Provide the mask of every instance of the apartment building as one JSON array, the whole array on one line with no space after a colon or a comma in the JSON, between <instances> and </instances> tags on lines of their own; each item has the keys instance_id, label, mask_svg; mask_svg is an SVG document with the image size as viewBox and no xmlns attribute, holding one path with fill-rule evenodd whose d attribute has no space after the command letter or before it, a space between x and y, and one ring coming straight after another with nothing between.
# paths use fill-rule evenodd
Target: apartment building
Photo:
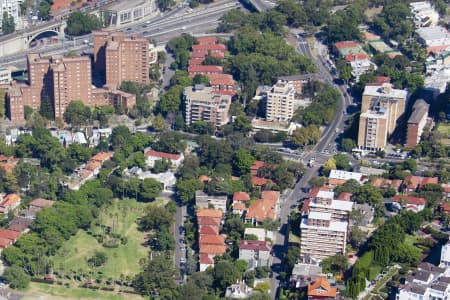
<instances>
[{"instance_id":1,"label":"apartment building","mask_svg":"<svg viewBox=\"0 0 450 300\"><path fill-rule=\"evenodd\" d=\"M450 270L450 239L445 245L443 245L441 250L440 265L438 265L442 268L446 268L446 269Z\"/></svg>"},{"instance_id":2,"label":"apartment building","mask_svg":"<svg viewBox=\"0 0 450 300\"><path fill-rule=\"evenodd\" d=\"M266 113L266 119L269 121L290 121L294 114L296 108L295 104L295 90L293 85L291 82L279 80L272 88L267 94Z\"/></svg>"},{"instance_id":3,"label":"apartment building","mask_svg":"<svg viewBox=\"0 0 450 300\"><path fill-rule=\"evenodd\" d=\"M248 262L248 269L253 269L257 267L269 267L271 264L271 254L270 256L271 247L270 243L266 241L252 240L241 240L239 246L239 259Z\"/></svg>"},{"instance_id":4,"label":"apartment building","mask_svg":"<svg viewBox=\"0 0 450 300\"><path fill-rule=\"evenodd\" d=\"M105 80L107 85L119 87L122 81L132 81L144 84L149 84L149 72L150 64L157 62L157 56L155 47L149 43L149 40L143 37L133 36L128 36L122 33L103 31L94 32L94 70L97 74L105 76Z\"/></svg>"},{"instance_id":5,"label":"apartment building","mask_svg":"<svg viewBox=\"0 0 450 300\"><path fill-rule=\"evenodd\" d=\"M413 21L416 28L434 26L438 25L439 19L439 14L434 8L428 1L421 1L419 2L413 2L409 4L411 11L413 15Z\"/></svg>"},{"instance_id":6,"label":"apartment building","mask_svg":"<svg viewBox=\"0 0 450 300\"><path fill-rule=\"evenodd\" d=\"M353 202L349 201L342 200L338 200L334 199L334 192L329 191L319 190L316 196L309 198L310 200L304 212L309 213L307 212L331 213L331 220L338 222L342 221L347 222L349 218L349 215L352 210L353 206Z\"/></svg>"},{"instance_id":7,"label":"apartment building","mask_svg":"<svg viewBox=\"0 0 450 300\"><path fill-rule=\"evenodd\" d=\"M20 14L20 4L24 1L20 0L0 0L0 26L1 26L3 19L3 15L6 13L14 18L14 23L17 24L21 21L19 16Z\"/></svg>"},{"instance_id":8,"label":"apartment building","mask_svg":"<svg viewBox=\"0 0 450 300\"><path fill-rule=\"evenodd\" d=\"M224 213L228 210L226 210L227 206L227 196L225 195L209 195L205 193L201 190L197 190L195 193L195 204L197 208L201 208L205 209L212 208L214 209L223 211Z\"/></svg>"},{"instance_id":9,"label":"apartment building","mask_svg":"<svg viewBox=\"0 0 450 300\"><path fill-rule=\"evenodd\" d=\"M308 255L318 259L330 257L336 254L344 254L346 250L347 233L348 227L348 222L337 221L333 221L332 217L332 213L328 213L312 211L309 214L307 218L303 218L300 226L301 234L301 239L300 250L302 256Z\"/></svg>"},{"instance_id":10,"label":"apartment building","mask_svg":"<svg viewBox=\"0 0 450 300\"><path fill-rule=\"evenodd\" d=\"M407 127L406 146L408 148L414 148L420 141L424 128L427 123L428 116L429 106L423 99L418 99L414 104L412 113L408 121Z\"/></svg>"},{"instance_id":11,"label":"apartment building","mask_svg":"<svg viewBox=\"0 0 450 300\"><path fill-rule=\"evenodd\" d=\"M229 113L231 102L231 96L227 95L221 95L215 92L214 88L201 85L196 85L193 87L186 87L184 90L184 109L186 125L190 125L195 122L200 121L204 121L212 123L215 126L221 126L227 124L230 118Z\"/></svg>"},{"instance_id":12,"label":"apartment building","mask_svg":"<svg viewBox=\"0 0 450 300\"><path fill-rule=\"evenodd\" d=\"M29 91L28 86L20 85L13 81L7 90L6 105L6 109L7 117L13 122L21 122L24 118L24 110L23 99L24 89Z\"/></svg>"},{"instance_id":13,"label":"apartment building","mask_svg":"<svg viewBox=\"0 0 450 300\"><path fill-rule=\"evenodd\" d=\"M7 68L0 68L0 84L8 84L12 81L11 72L12 71Z\"/></svg>"},{"instance_id":14,"label":"apartment building","mask_svg":"<svg viewBox=\"0 0 450 300\"><path fill-rule=\"evenodd\" d=\"M43 57L42 58L40 54L32 53L28 54L27 61L28 81L30 88L30 97L23 97L24 105L29 106L35 110L39 110L41 102L41 99L48 98L52 99L53 93L53 79L50 70L50 57Z\"/></svg>"},{"instance_id":15,"label":"apartment building","mask_svg":"<svg viewBox=\"0 0 450 300\"><path fill-rule=\"evenodd\" d=\"M384 149L388 137L395 129L397 121L404 112L407 99L407 91L397 89L393 89L392 84L388 83L384 83L380 85L366 85L365 89L363 94L358 136L358 148L374 151Z\"/></svg>"},{"instance_id":16,"label":"apartment building","mask_svg":"<svg viewBox=\"0 0 450 300\"><path fill-rule=\"evenodd\" d=\"M82 101L86 105L91 106L92 93L91 62L89 57L85 56L66 57L58 56L54 56L51 60L51 71L53 79L53 94L55 118L62 118L67 107L71 101L78 100Z\"/></svg>"}]
</instances>

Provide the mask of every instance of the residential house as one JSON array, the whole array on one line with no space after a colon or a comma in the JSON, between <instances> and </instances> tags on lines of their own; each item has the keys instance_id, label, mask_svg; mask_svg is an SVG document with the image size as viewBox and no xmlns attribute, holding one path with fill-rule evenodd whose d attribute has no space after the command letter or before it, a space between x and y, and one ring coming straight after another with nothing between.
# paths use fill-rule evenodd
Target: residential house
<instances>
[{"instance_id":1,"label":"residential house","mask_svg":"<svg viewBox=\"0 0 450 300\"><path fill-rule=\"evenodd\" d=\"M19 232L7 229L0 229L0 238L4 238L9 239L12 241L13 245L21 235L21 232Z\"/></svg>"},{"instance_id":2,"label":"residential house","mask_svg":"<svg viewBox=\"0 0 450 300\"><path fill-rule=\"evenodd\" d=\"M215 195L208 195L202 191L200 190L199 190L195 192L195 199L196 207L199 208L203 208L205 209L210 208L220 210L224 212L228 211L227 210L227 196L225 195L213 196Z\"/></svg>"},{"instance_id":3,"label":"residential house","mask_svg":"<svg viewBox=\"0 0 450 300\"><path fill-rule=\"evenodd\" d=\"M0 203L0 213L7 214L11 211L15 210L20 204L21 202L21 197L16 193L11 193L13 194L9 194L4 197L3 198Z\"/></svg>"},{"instance_id":4,"label":"residential house","mask_svg":"<svg viewBox=\"0 0 450 300\"><path fill-rule=\"evenodd\" d=\"M7 229L23 233L27 232L30 227L31 227L32 221L31 219L20 217L14 217L12 221L10 223Z\"/></svg>"},{"instance_id":5,"label":"residential house","mask_svg":"<svg viewBox=\"0 0 450 300\"><path fill-rule=\"evenodd\" d=\"M362 226L366 226L372 222L374 218L374 208L370 205L366 203L362 203L362 204L358 203L354 204L354 211L359 211L362 217L358 220L353 219L352 221L353 225Z\"/></svg>"},{"instance_id":6,"label":"residential house","mask_svg":"<svg viewBox=\"0 0 450 300\"><path fill-rule=\"evenodd\" d=\"M423 27L416 29L416 32L419 36L419 40L423 45L427 47L427 51L436 53L449 50L450 44L450 35L449 31L445 28L441 26L434 26L430 27Z\"/></svg>"},{"instance_id":7,"label":"residential house","mask_svg":"<svg viewBox=\"0 0 450 300\"><path fill-rule=\"evenodd\" d=\"M416 197L405 195L397 195L393 197L392 202L393 200L393 205L397 206L397 208L403 209L410 210L414 212L418 212L422 211L425 207L426 203L425 198L420 197Z\"/></svg>"},{"instance_id":8,"label":"residential house","mask_svg":"<svg viewBox=\"0 0 450 300\"><path fill-rule=\"evenodd\" d=\"M360 44L356 42L352 41L342 41L334 44L334 48L336 53L342 58L345 58L345 56L351 53L356 54L361 53L365 53Z\"/></svg>"},{"instance_id":9,"label":"residential house","mask_svg":"<svg viewBox=\"0 0 450 300\"><path fill-rule=\"evenodd\" d=\"M226 299L246 299L253 294L253 289L249 287L248 286L244 281L240 281L235 284L233 284L226 289L225 296Z\"/></svg>"},{"instance_id":10,"label":"residential house","mask_svg":"<svg viewBox=\"0 0 450 300\"><path fill-rule=\"evenodd\" d=\"M376 178L371 181L371 185L377 188L382 189L386 189L393 188L397 193L401 187L402 183L402 180L396 179L397 180L392 180L379 177Z\"/></svg>"},{"instance_id":11,"label":"residential house","mask_svg":"<svg viewBox=\"0 0 450 300\"><path fill-rule=\"evenodd\" d=\"M332 287L329 281L324 277L319 277L312 283L308 284L307 292L308 298L308 299L312 300L321 299L335 299L337 294L337 289L336 287Z\"/></svg>"},{"instance_id":12,"label":"residential house","mask_svg":"<svg viewBox=\"0 0 450 300\"><path fill-rule=\"evenodd\" d=\"M4 249L9 247L9 246L13 245L13 241L9 239L1 237L0 238L0 249Z\"/></svg>"},{"instance_id":13,"label":"residential house","mask_svg":"<svg viewBox=\"0 0 450 300\"><path fill-rule=\"evenodd\" d=\"M178 154L174 154L162 152L152 150L148 150L144 152L146 157L147 157L147 161L146 162L148 167L153 168L156 161L159 160L165 159L171 162L171 166L175 169L179 167L183 161L184 157L183 153Z\"/></svg>"},{"instance_id":14,"label":"residential house","mask_svg":"<svg viewBox=\"0 0 450 300\"><path fill-rule=\"evenodd\" d=\"M316 281L320 277L326 276L322 273L322 268L318 260L314 260L313 258L307 256L302 258L301 257L301 261L295 264L290 278L290 282L292 287L297 289L301 289Z\"/></svg>"},{"instance_id":15,"label":"residential house","mask_svg":"<svg viewBox=\"0 0 450 300\"><path fill-rule=\"evenodd\" d=\"M245 222L255 224L260 224L266 219L275 220L277 215L278 207L278 201L281 194L277 191L263 191L262 194L261 199L254 201L248 208L247 212L245 216Z\"/></svg>"},{"instance_id":16,"label":"residential house","mask_svg":"<svg viewBox=\"0 0 450 300\"><path fill-rule=\"evenodd\" d=\"M204 75L208 76L209 75L213 75L222 74L223 72L223 68L222 66L208 65L190 65L188 68L188 76L192 78L196 76L197 75Z\"/></svg>"},{"instance_id":17,"label":"residential house","mask_svg":"<svg viewBox=\"0 0 450 300\"><path fill-rule=\"evenodd\" d=\"M350 65L352 69L351 73L352 75L356 80L358 83L360 75L367 73L368 71L375 70L377 68L375 64L371 62L369 57L365 52L362 52L358 53L350 53L346 55L345 54L345 59Z\"/></svg>"},{"instance_id":18,"label":"residential house","mask_svg":"<svg viewBox=\"0 0 450 300\"><path fill-rule=\"evenodd\" d=\"M233 194L232 209L233 213L242 216L246 211L246 203L250 200L250 196L247 193L238 191Z\"/></svg>"},{"instance_id":19,"label":"residential house","mask_svg":"<svg viewBox=\"0 0 450 300\"><path fill-rule=\"evenodd\" d=\"M409 176L405 177L405 178L402 183L402 191L405 193L410 193L415 192L421 189L422 186L426 184L438 184L438 178L436 177L425 177L409 175Z\"/></svg>"},{"instance_id":20,"label":"residential house","mask_svg":"<svg viewBox=\"0 0 450 300\"><path fill-rule=\"evenodd\" d=\"M206 209L201 209L197 211L197 220L199 232L199 265L200 271L205 271L209 267L214 265L214 257L218 255L222 255L225 253L226 249L223 236L219 236L219 230L223 214L222 210Z\"/></svg>"},{"instance_id":21,"label":"residential house","mask_svg":"<svg viewBox=\"0 0 450 300\"><path fill-rule=\"evenodd\" d=\"M399 287L396 297L397 300L423 300L444 299L448 299L450 292L450 278L447 273L445 268L437 267L429 263L421 263L415 273L407 278L404 284Z\"/></svg>"},{"instance_id":22,"label":"residential house","mask_svg":"<svg viewBox=\"0 0 450 300\"><path fill-rule=\"evenodd\" d=\"M11 174L15 167L19 161L19 159L12 156L10 156L0 155L0 169L3 169L7 174Z\"/></svg>"},{"instance_id":23,"label":"residential house","mask_svg":"<svg viewBox=\"0 0 450 300\"><path fill-rule=\"evenodd\" d=\"M31 208L42 209L51 207L55 202L55 201L39 198L33 200L29 203L29 207Z\"/></svg>"},{"instance_id":24,"label":"residential house","mask_svg":"<svg viewBox=\"0 0 450 300\"><path fill-rule=\"evenodd\" d=\"M210 81L210 86L214 89L216 93L223 94L227 94L233 97L236 93L235 88L235 83L233 79L232 75L226 74L209 74L211 75L207 75Z\"/></svg>"},{"instance_id":25,"label":"residential house","mask_svg":"<svg viewBox=\"0 0 450 300\"><path fill-rule=\"evenodd\" d=\"M264 266L269 267L271 264L271 254L270 256L271 247L270 243L266 241L252 240L241 240L239 246L239 259L246 261L248 264L248 268L251 269L255 268L259 266Z\"/></svg>"}]
</instances>

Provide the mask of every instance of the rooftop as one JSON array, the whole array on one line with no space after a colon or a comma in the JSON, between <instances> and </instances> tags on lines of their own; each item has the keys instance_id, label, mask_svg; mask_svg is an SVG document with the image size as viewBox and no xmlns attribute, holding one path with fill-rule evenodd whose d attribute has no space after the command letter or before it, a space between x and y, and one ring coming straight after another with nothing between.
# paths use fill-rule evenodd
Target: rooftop
<instances>
[{"instance_id":1,"label":"rooftop","mask_svg":"<svg viewBox=\"0 0 450 300\"><path fill-rule=\"evenodd\" d=\"M431 40L450 39L450 34L446 28L439 26L433 26L431 27L422 27L416 30L416 32L424 41Z\"/></svg>"},{"instance_id":2,"label":"rooftop","mask_svg":"<svg viewBox=\"0 0 450 300\"><path fill-rule=\"evenodd\" d=\"M225 253L226 252L226 248L225 245L200 245L199 249L200 254L206 254L221 255Z\"/></svg>"},{"instance_id":3,"label":"rooftop","mask_svg":"<svg viewBox=\"0 0 450 300\"><path fill-rule=\"evenodd\" d=\"M256 251L254 250L263 251L269 251L271 250L271 246L267 241L251 240L241 240L239 245L239 249L247 250L251 250Z\"/></svg>"},{"instance_id":4,"label":"rooftop","mask_svg":"<svg viewBox=\"0 0 450 300\"><path fill-rule=\"evenodd\" d=\"M5 229L0 229L0 237L2 238L6 238L14 241L18 239L21 235L21 233L16 231Z\"/></svg>"},{"instance_id":5,"label":"rooftop","mask_svg":"<svg viewBox=\"0 0 450 300\"><path fill-rule=\"evenodd\" d=\"M402 99L406 99L407 95L407 91L406 90L394 89L392 84L386 83L382 83L384 84L376 85L366 85L365 89L364 90L363 96L367 95L371 96L382 97L389 97Z\"/></svg>"},{"instance_id":6,"label":"rooftop","mask_svg":"<svg viewBox=\"0 0 450 300\"><path fill-rule=\"evenodd\" d=\"M43 208L51 207L55 202L55 201L39 198L37 199L35 199L30 202L29 205L32 206Z\"/></svg>"},{"instance_id":7,"label":"rooftop","mask_svg":"<svg viewBox=\"0 0 450 300\"><path fill-rule=\"evenodd\" d=\"M353 179L358 181L362 181L361 180L363 176L362 173L352 172L340 170L331 170L329 177L331 179L339 179L348 180Z\"/></svg>"},{"instance_id":8,"label":"rooftop","mask_svg":"<svg viewBox=\"0 0 450 300\"><path fill-rule=\"evenodd\" d=\"M217 38L215 37L197 37L196 40L197 43L200 44L216 44L217 42Z\"/></svg>"},{"instance_id":9,"label":"rooftop","mask_svg":"<svg viewBox=\"0 0 450 300\"><path fill-rule=\"evenodd\" d=\"M419 99L414 103L413 107L413 111L409 119L408 120L408 124L417 124L421 122L423 120L424 116L428 116L429 104L427 104L423 99Z\"/></svg>"},{"instance_id":10,"label":"rooftop","mask_svg":"<svg viewBox=\"0 0 450 300\"><path fill-rule=\"evenodd\" d=\"M319 190L316 197L318 198L333 199L334 197L334 192L330 191Z\"/></svg>"},{"instance_id":11,"label":"rooftop","mask_svg":"<svg viewBox=\"0 0 450 300\"><path fill-rule=\"evenodd\" d=\"M399 202L404 201L408 204L417 205L425 205L426 203L425 198L420 197L416 197L404 195L395 195L392 200L395 202Z\"/></svg>"},{"instance_id":12,"label":"rooftop","mask_svg":"<svg viewBox=\"0 0 450 300\"><path fill-rule=\"evenodd\" d=\"M327 227L320 227L312 225L308 225L307 220L307 218L303 218L300 227L303 228L307 228L317 230L333 231L340 232L347 232L348 224L347 222L330 222L329 226Z\"/></svg>"},{"instance_id":13,"label":"rooftop","mask_svg":"<svg viewBox=\"0 0 450 300\"><path fill-rule=\"evenodd\" d=\"M154 157L163 158L171 160L176 160L180 159L181 155L179 154L174 154L162 152L152 150L148 150L144 152L146 156Z\"/></svg>"},{"instance_id":14,"label":"rooftop","mask_svg":"<svg viewBox=\"0 0 450 300\"><path fill-rule=\"evenodd\" d=\"M239 191L233 194L233 201L246 201L250 200L250 197L248 193Z\"/></svg>"},{"instance_id":15,"label":"rooftop","mask_svg":"<svg viewBox=\"0 0 450 300\"><path fill-rule=\"evenodd\" d=\"M223 214L221 210L207 209L201 209L197 211L197 217L208 217L217 218L221 219Z\"/></svg>"},{"instance_id":16,"label":"rooftop","mask_svg":"<svg viewBox=\"0 0 450 300\"><path fill-rule=\"evenodd\" d=\"M192 50L193 52L204 51L223 51L223 53L226 49L225 45L221 44L196 44L192 45Z\"/></svg>"},{"instance_id":17,"label":"rooftop","mask_svg":"<svg viewBox=\"0 0 450 300\"><path fill-rule=\"evenodd\" d=\"M213 228L215 227L207 226L202 226L199 231L200 236L201 235L205 234L203 235L216 235L218 234L217 229Z\"/></svg>"},{"instance_id":18,"label":"rooftop","mask_svg":"<svg viewBox=\"0 0 450 300\"><path fill-rule=\"evenodd\" d=\"M234 85L234 81L232 75L226 74L211 74L207 75L210 81L210 85L214 86L217 85L226 85L230 86Z\"/></svg>"},{"instance_id":19,"label":"rooftop","mask_svg":"<svg viewBox=\"0 0 450 300\"><path fill-rule=\"evenodd\" d=\"M331 218L332 214L330 213L312 212L308 215L309 220L310 219L324 220L329 221L331 220Z\"/></svg>"},{"instance_id":20,"label":"rooftop","mask_svg":"<svg viewBox=\"0 0 450 300\"><path fill-rule=\"evenodd\" d=\"M18 203L21 199L19 195L15 193L11 194L9 194L3 198L3 199L0 204L1 207L6 207L14 205Z\"/></svg>"},{"instance_id":21,"label":"rooftop","mask_svg":"<svg viewBox=\"0 0 450 300\"><path fill-rule=\"evenodd\" d=\"M331 286L327 279L323 277L319 277L321 278L316 279L314 283L308 284L308 297L326 297L335 298L337 293L337 289L335 287L331 287Z\"/></svg>"},{"instance_id":22,"label":"rooftop","mask_svg":"<svg viewBox=\"0 0 450 300\"><path fill-rule=\"evenodd\" d=\"M336 49L341 50L341 49L350 48L361 47L359 43L352 41L341 41L343 42L339 42L335 43L335 45Z\"/></svg>"},{"instance_id":23,"label":"rooftop","mask_svg":"<svg viewBox=\"0 0 450 300\"><path fill-rule=\"evenodd\" d=\"M200 235L199 242L200 245L224 245L224 237L220 235L215 235L217 234L212 235L202 234L204 235Z\"/></svg>"}]
</instances>

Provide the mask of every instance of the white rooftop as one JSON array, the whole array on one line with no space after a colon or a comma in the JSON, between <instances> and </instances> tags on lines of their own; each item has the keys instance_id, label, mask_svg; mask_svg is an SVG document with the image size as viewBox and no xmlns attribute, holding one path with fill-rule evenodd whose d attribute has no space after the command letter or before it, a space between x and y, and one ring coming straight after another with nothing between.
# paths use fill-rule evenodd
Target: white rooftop
<instances>
[{"instance_id":1,"label":"white rooftop","mask_svg":"<svg viewBox=\"0 0 450 300\"><path fill-rule=\"evenodd\" d=\"M253 234L254 235L258 237L258 240L263 241L267 238L273 240L273 231L267 231L263 228L246 228L244 234L247 235Z\"/></svg>"},{"instance_id":2,"label":"white rooftop","mask_svg":"<svg viewBox=\"0 0 450 300\"><path fill-rule=\"evenodd\" d=\"M318 198L333 199L334 197L334 192L330 191L326 191L320 190L317 195Z\"/></svg>"},{"instance_id":3,"label":"white rooftop","mask_svg":"<svg viewBox=\"0 0 450 300\"><path fill-rule=\"evenodd\" d=\"M384 84L376 85L366 85L364 91L363 95L375 96L382 97L402 98L406 99L407 95L407 91L406 90L396 89L393 88L392 84L388 83L382 83Z\"/></svg>"},{"instance_id":4,"label":"white rooftop","mask_svg":"<svg viewBox=\"0 0 450 300\"><path fill-rule=\"evenodd\" d=\"M316 204L318 203L312 202L310 203L310 207L315 207L326 208L334 210L349 211L349 212L352 211L354 203L352 201L334 200L333 200L330 205Z\"/></svg>"},{"instance_id":5,"label":"white rooftop","mask_svg":"<svg viewBox=\"0 0 450 300\"><path fill-rule=\"evenodd\" d=\"M331 179L340 179L345 180L356 179L354 180L360 181L363 175L362 173L352 172L340 170L331 170L329 177Z\"/></svg>"},{"instance_id":6,"label":"white rooftop","mask_svg":"<svg viewBox=\"0 0 450 300\"><path fill-rule=\"evenodd\" d=\"M347 232L348 223L346 222L330 222L330 226L329 227L325 227L309 225L307 223L307 219L305 218L303 218L300 227L302 228L315 229L323 231Z\"/></svg>"},{"instance_id":7,"label":"white rooftop","mask_svg":"<svg viewBox=\"0 0 450 300\"><path fill-rule=\"evenodd\" d=\"M325 220L330 221L331 219L331 213L313 212L311 212L308 217L309 218L314 219Z\"/></svg>"},{"instance_id":8,"label":"white rooftop","mask_svg":"<svg viewBox=\"0 0 450 300\"><path fill-rule=\"evenodd\" d=\"M446 28L439 26L433 26L431 27L422 27L416 30L416 32L422 39L426 41L433 40L449 39L450 38L450 34Z\"/></svg>"}]
</instances>

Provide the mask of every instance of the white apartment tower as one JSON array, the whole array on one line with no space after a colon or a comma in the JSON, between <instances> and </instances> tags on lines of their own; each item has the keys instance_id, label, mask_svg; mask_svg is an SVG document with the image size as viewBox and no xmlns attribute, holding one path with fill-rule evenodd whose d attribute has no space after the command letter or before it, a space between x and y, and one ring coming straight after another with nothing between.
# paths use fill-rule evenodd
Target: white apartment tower
<instances>
[{"instance_id":1,"label":"white apartment tower","mask_svg":"<svg viewBox=\"0 0 450 300\"><path fill-rule=\"evenodd\" d=\"M22 2L22 0L0 0L0 26L3 19L3 15L5 11L6 12L11 16L13 17L16 25L20 22L19 16L20 8L19 6Z\"/></svg>"},{"instance_id":2,"label":"white apartment tower","mask_svg":"<svg viewBox=\"0 0 450 300\"><path fill-rule=\"evenodd\" d=\"M293 84L290 82L279 80L272 88L267 94L266 113L266 119L269 121L290 121L294 114L296 108L295 101L295 90Z\"/></svg>"}]
</instances>

